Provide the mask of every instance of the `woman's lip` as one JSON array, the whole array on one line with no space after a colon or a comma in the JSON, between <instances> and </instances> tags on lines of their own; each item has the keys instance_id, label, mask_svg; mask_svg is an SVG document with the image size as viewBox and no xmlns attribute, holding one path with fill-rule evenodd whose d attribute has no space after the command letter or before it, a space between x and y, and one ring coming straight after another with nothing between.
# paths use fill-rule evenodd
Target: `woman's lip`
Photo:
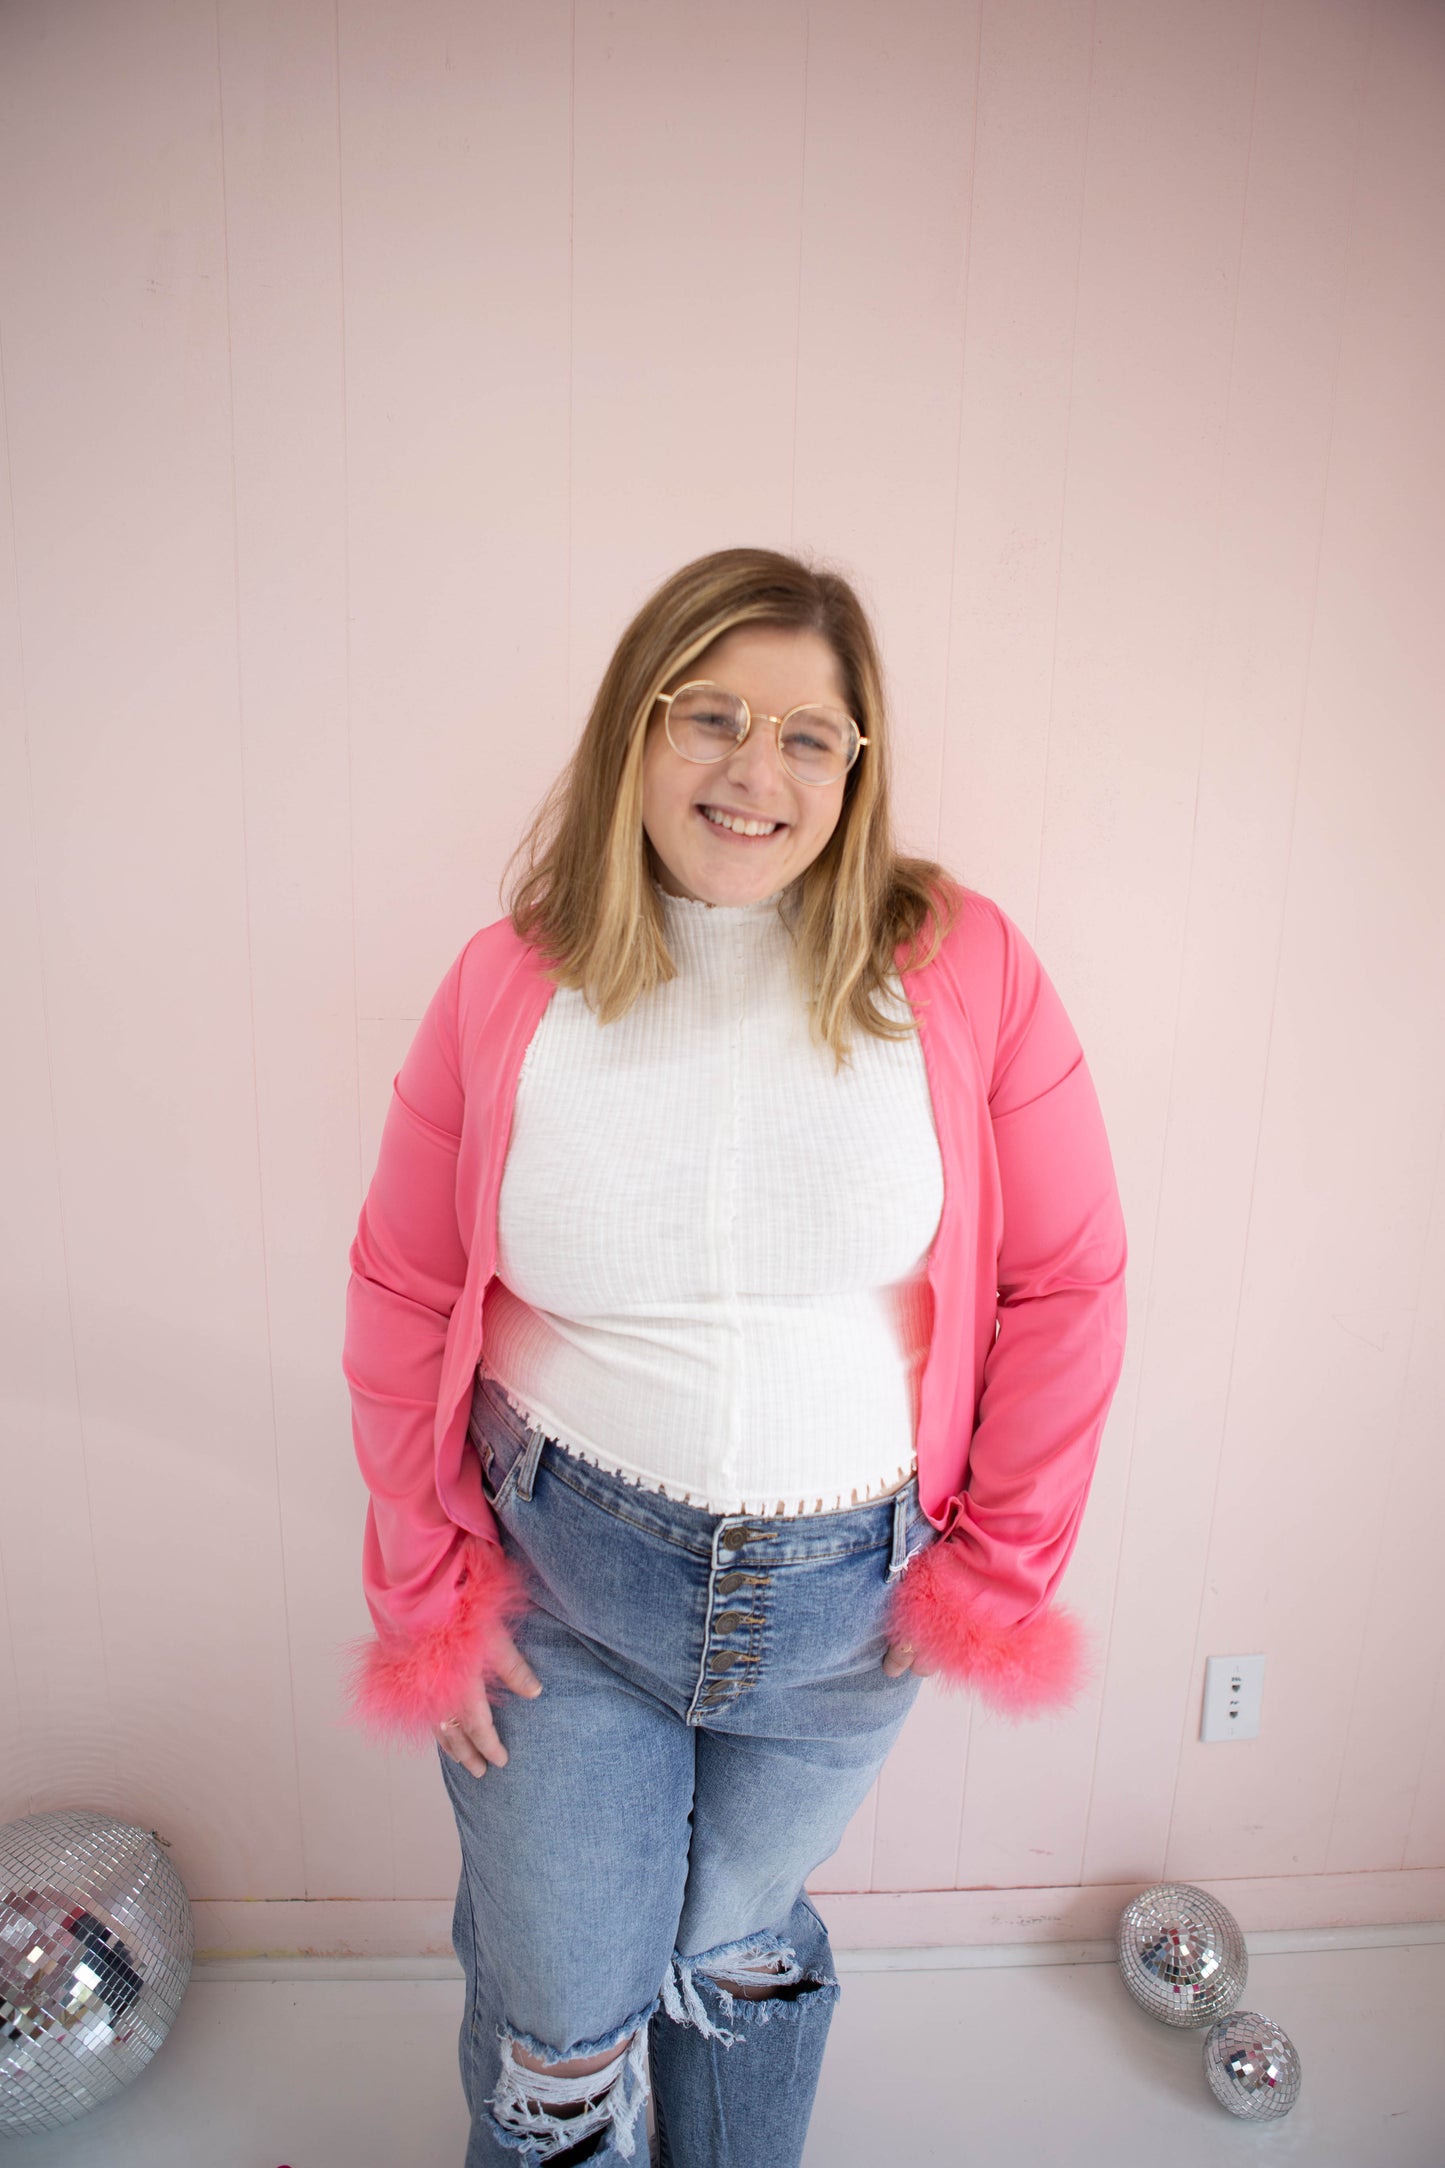
<instances>
[{"instance_id":1,"label":"woman's lip","mask_svg":"<svg viewBox=\"0 0 1445 2168\"><path fill-rule=\"evenodd\" d=\"M775 833L785 830L788 824L773 816L766 816L708 802L699 805L695 808L703 818L710 812L722 813L733 819L748 821L771 820ZM766 838L753 838L747 840L766 840Z\"/></svg>"}]
</instances>

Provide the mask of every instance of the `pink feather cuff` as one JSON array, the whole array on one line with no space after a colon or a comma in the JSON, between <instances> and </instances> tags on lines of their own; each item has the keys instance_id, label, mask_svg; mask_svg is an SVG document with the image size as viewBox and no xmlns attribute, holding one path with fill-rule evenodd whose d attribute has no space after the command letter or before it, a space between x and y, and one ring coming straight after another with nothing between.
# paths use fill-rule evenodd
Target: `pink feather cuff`
<instances>
[{"instance_id":1,"label":"pink feather cuff","mask_svg":"<svg viewBox=\"0 0 1445 2168\"><path fill-rule=\"evenodd\" d=\"M1073 1612L1055 1603L1020 1625L1005 1626L987 1621L969 1601L977 1581L955 1542L940 1539L914 1556L894 1590L889 1609L889 1639L907 1643L946 1684L968 1688L996 1712L1015 1719L1061 1711L1073 1704L1090 1674L1089 1648L1082 1624Z\"/></svg>"},{"instance_id":2,"label":"pink feather cuff","mask_svg":"<svg viewBox=\"0 0 1445 2168\"><path fill-rule=\"evenodd\" d=\"M448 1618L429 1632L407 1642L365 1637L348 1645L345 1652L348 1695L355 1718L375 1736L424 1744L439 1720L454 1713L477 1685L496 1681L497 1640L530 1605L521 1569L493 1541L469 1536L460 1552L456 1599Z\"/></svg>"}]
</instances>

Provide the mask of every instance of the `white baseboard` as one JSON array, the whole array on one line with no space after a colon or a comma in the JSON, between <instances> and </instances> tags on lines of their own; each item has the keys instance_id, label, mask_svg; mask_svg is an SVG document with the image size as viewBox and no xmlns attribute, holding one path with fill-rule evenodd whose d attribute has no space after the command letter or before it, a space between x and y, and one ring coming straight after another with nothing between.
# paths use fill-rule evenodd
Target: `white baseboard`
<instances>
[{"instance_id":1,"label":"white baseboard","mask_svg":"<svg viewBox=\"0 0 1445 2168\"><path fill-rule=\"evenodd\" d=\"M810 1892L828 1926L835 1950L850 1969L868 1969L868 1952L881 1963L907 1952L915 1968L922 1962L1088 1962L1090 1946L1110 1944L1121 1908L1145 1885L1142 1879L1131 1883L1023 1889L932 1890L896 1893ZM436 1960L443 1976L454 1963L450 1937L452 1899L436 1900L204 1900L194 1903L198 1962L211 1965L264 1960L274 1978L277 1960ZM1445 1869L1210 1881L1207 1887L1232 1910L1256 1948L1255 1937L1292 1937L1281 1948L1347 1946L1341 1938L1358 1930L1379 1940L1381 1929L1420 1929L1417 1939L1436 1939L1431 1924L1445 1920ZM984 1950L1018 1953L983 1959Z\"/></svg>"},{"instance_id":2,"label":"white baseboard","mask_svg":"<svg viewBox=\"0 0 1445 2168\"><path fill-rule=\"evenodd\" d=\"M1113 1939L1121 1910L1148 1882L1144 1877L1129 1883L1022 1889L973 1889L888 1893L815 1893L836 1949L1082 1943ZM1445 1870L1389 1870L1367 1873L1208 1881L1207 1888L1229 1908L1247 1933L1289 1930L1326 1930L1433 1922L1445 1918Z\"/></svg>"},{"instance_id":3,"label":"white baseboard","mask_svg":"<svg viewBox=\"0 0 1445 2168\"><path fill-rule=\"evenodd\" d=\"M845 1977L870 1973L963 1970L1115 1963L1118 1954L1113 1939L1105 1941L835 1951L837 1971ZM238 1983L294 1982L304 1984L338 1980L461 1981L461 1968L454 1956L214 1958L198 1960L192 1975L197 1980ZM1445 1943L1445 1921L1429 1923L1251 1932L1248 1937L1250 1957Z\"/></svg>"}]
</instances>

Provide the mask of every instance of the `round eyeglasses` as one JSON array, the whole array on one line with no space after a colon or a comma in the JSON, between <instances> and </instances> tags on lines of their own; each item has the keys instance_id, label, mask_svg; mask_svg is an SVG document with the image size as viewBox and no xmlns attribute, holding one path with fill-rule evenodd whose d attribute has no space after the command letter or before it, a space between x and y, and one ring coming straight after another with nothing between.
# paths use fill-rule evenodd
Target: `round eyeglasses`
<instances>
[{"instance_id":1,"label":"round eyeglasses","mask_svg":"<svg viewBox=\"0 0 1445 2168\"><path fill-rule=\"evenodd\" d=\"M682 758L701 765L726 759L747 738L753 718L745 699L709 681L691 681L672 692L657 695L665 707L664 724L669 743ZM840 780L852 766L861 747L868 743L854 719L843 710L825 705L801 705L781 717L760 715L759 720L776 724L779 755L784 770L798 782L823 786Z\"/></svg>"}]
</instances>

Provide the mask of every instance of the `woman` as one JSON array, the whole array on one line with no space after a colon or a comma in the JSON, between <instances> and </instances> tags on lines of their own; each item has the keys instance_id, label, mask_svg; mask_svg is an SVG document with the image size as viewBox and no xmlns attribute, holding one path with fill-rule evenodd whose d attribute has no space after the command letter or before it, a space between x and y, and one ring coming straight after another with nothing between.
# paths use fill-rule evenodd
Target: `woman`
<instances>
[{"instance_id":1,"label":"woman","mask_svg":"<svg viewBox=\"0 0 1445 2168\"><path fill-rule=\"evenodd\" d=\"M1052 1599L1070 1554L1123 1353L1125 1240L1108 1146L1079 1043L1029 944L995 904L893 847L881 668L866 615L844 579L772 551L733 548L686 565L643 605L614 652L574 758L533 830L509 917L475 934L446 973L401 1070L352 1253L345 1359L369 1508L363 1578L377 1636L357 1649L357 1707L378 1729L436 1739L463 1849L453 1936L468 1990L459 2057L473 2121L467 2164L632 2159L650 2086L660 2160L687 2168L784 2168L800 2159L837 1987L825 1927L802 1891L871 1786L926 1673L938 1672L1013 1714L1066 1705L1083 1672L1077 1624Z\"/></svg>"}]
</instances>

